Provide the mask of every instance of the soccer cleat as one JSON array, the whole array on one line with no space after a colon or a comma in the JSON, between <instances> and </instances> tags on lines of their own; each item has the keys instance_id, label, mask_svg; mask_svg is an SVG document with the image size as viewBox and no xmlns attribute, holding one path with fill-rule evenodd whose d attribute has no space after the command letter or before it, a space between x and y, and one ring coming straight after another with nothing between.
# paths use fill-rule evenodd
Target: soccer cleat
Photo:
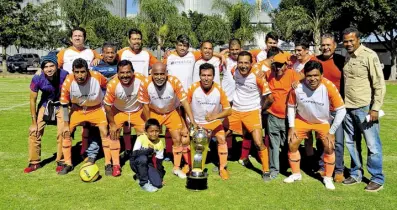
<instances>
[{"instance_id":1,"label":"soccer cleat","mask_svg":"<svg viewBox=\"0 0 397 210\"><path fill-rule=\"evenodd\" d=\"M381 185L377 183L371 181L365 188L365 191L370 192L377 192L381 190L382 188L383 190L383 185Z\"/></svg>"},{"instance_id":2,"label":"soccer cleat","mask_svg":"<svg viewBox=\"0 0 397 210\"><path fill-rule=\"evenodd\" d=\"M357 181L357 180L350 176L351 177L349 177L342 182L343 185L352 185L360 183L362 181Z\"/></svg>"},{"instance_id":3,"label":"soccer cleat","mask_svg":"<svg viewBox=\"0 0 397 210\"><path fill-rule=\"evenodd\" d=\"M248 158L246 159L240 159L239 158L238 163L247 168L253 168L253 166L249 159Z\"/></svg>"},{"instance_id":4,"label":"soccer cleat","mask_svg":"<svg viewBox=\"0 0 397 210\"><path fill-rule=\"evenodd\" d=\"M264 172L262 175L262 177L263 181L268 182L272 180L273 179L270 172Z\"/></svg>"},{"instance_id":5,"label":"soccer cleat","mask_svg":"<svg viewBox=\"0 0 397 210\"><path fill-rule=\"evenodd\" d=\"M186 177L186 175L182 170L178 169L173 169L173 174L177 176L182 179L185 179Z\"/></svg>"},{"instance_id":6,"label":"soccer cleat","mask_svg":"<svg viewBox=\"0 0 397 210\"><path fill-rule=\"evenodd\" d=\"M111 176L113 172L113 170L111 164L109 164L105 166L105 175L107 176Z\"/></svg>"},{"instance_id":7,"label":"soccer cleat","mask_svg":"<svg viewBox=\"0 0 397 210\"><path fill-rule=\"evenodd\" d=\"M154 192L158 191L158 188L154 187L153 185L148 182L149 183L144 184L146 185L141 186L142 189L148 192Z\"/></svg>"},{"instance_id":8,"label":"soccer cleat","mask_svg":"<svg viewBox=\"0 0 397 210\"><path fill-rule=\"evenodd\" d=\"M190 168L188 164L185 164L183 168L182 167L182 172L186 174L188 174L190 172Z\"/></svg>"},{"instance_id":9,"label":"soccer cleat","mask_svg":"<svg viewBox=\"0 0 397 210\"><path fill-rule=\"evenodd\" d=\"M113 166L112 175L113 177L117 177L121 175L121 169L120 165L115 165Z\"/></svg>"},{"instance_id":10,"label":"soccer cleat","mask_svg":"<svg viewBox=\"0 0 397 210\"><path fill-rule=\"evenodd\" d=\"M227 170L225 169L220 169L219 174L223 181L224 180L228 180L229 178L229 174Z\"/></svg>"},{"instance_id":11,"label":"soccer cleat","mask_svg":"<svg viewBox=\"0 0 397 210\"><path fill-rule=\"evenodd\" d=\"M335 173L334 177L334 181L337 183L342 183L345 179L343 173Z\"/></svg>"},{"instance_id":12,"label":"soccer cleat","mask_svg":"<svg viewBox=\"0 0 397 210\"><path fill-rule=\"evenodd\" d=\"M298 174L292 174L288 177L285 179L284 178L284 183L293 183L293 182L302 180L302 176L299 172Z\"/></svg>"},{"instance_id":13,"label":"soccer cleat","mask_svg":"<svg viewBox=\"0 0 397 210\"><path fill-rule=\"evenodd\" d=\"M323 180L324 186L325 184L326 189L331 190L335 190L335 187L333 183L332 177L324 177Z\"/></svg>"},{"instance_id":14,"label":"soccer cleat","mask_svg":"<svg viewBox=\"0 0 397 210\"><path fill-rule=\"evenodd\" d=\"M27 166L24 170L24 173L30 173L37 170L37 169L41 168L41 165L39 164L29 164L28 167Z\"/></svg>"},{"instance_id":15,"label":"soccer cleat","mask_svg":"<svg viewBox=\"0 0 397 210\"><path fill-rule=\"evenodd\" d=\"M57 173L60 175L65 175L72 171L73 170L73 166L71 165L65 165L62 170Z\"/></svg>"},{"instance_id":16,"label":"soccer cleat","mask_svg":"<svg viewBox=\"0 0 397 210\"><path fill-rule=\"evenodd\" d=\"M57 162L56 172L58 173L59 172L65 167L65 164L62 162Z\"/></svg>"}]
</instances>

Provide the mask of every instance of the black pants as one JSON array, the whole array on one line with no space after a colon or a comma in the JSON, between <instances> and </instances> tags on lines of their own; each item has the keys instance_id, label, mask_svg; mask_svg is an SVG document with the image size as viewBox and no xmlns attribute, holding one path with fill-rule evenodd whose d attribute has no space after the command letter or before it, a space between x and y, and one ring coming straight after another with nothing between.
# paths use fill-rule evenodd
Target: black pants
<instances>
[{"instance_id":1,"label":"black pants","mask_svg":"<svg viewBox=\"0 0 397 210\"><path fill-rule=\"evenodd\" d=\"M161 171L164 169L160 169L155 168L152 162L152 159L145 155L141 155L134 158L130 159L130 165L131 169L135 172L140 182L140 186L142 186L149 182L154 186L158 188L162 187L163 176Z\"/></svg>"}]
</instances>

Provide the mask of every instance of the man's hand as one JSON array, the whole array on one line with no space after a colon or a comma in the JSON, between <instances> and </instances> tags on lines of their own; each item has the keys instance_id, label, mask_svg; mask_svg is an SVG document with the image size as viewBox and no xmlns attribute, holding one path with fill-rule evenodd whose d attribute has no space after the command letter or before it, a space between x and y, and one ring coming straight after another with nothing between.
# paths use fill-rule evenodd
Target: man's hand
<instances>
[{"instance_id":1,"label":"man's hand","mask_svg":"<svg viewBox=\"0 0 397 210\"><path fill-rule=\"evenodd\" d=\"M291 86L293 89L296 89L298 86L300 82L301 81L294 81Z\"/></svg>"},{"instance_id":2,"label":"man's hand","mask_svg":"<svg viewBox=\"0 0 397 210\"><path fill-rule=\"evenodd\" d=\"M36 123L32 123L32 124L29 128L29 135L36 136L37 136L38 127Z\"/></svg>"},{"instance_id":3,"label":"man's hand","mask_svg":"<svg viewBox=\"0 0 397 210\"><path fill-rule=\"evenodd\" d=\"M206 117L205 115L205 120L209 122L218 119L214 117L215 116L209 113L207 113Z\"/></svg>"},{"instance_id":4,"label":"man's hand","mask_svg":"<svg viewBox=\"0 0 397 210\"><path fill-rule=\"evenodd\" d=\"M328 147L329 148L335 149L335 144L334 146L335 138L335 134L332 134L328 133L326 137L327 143L329 144Z\"/></svg>"},{"instance_id":5,"label":"man's hand","mask_svg":"<svg viewBox=\"0 0 397 210\"><path fill-rule=\"evenodd\" d=\"M265 71L260 71L255 74L260 78L261 78L265 79L266 73Z\"/></svg>"},{"instance_id":6,"label":"man's hand","mask_svg":"<svg viewBox=\"0 0 397 210\"><path fill-rule=\"evenodd\" d=\"M91 62L92 66L96 66L100 63L101 59L96 58Z\"/></svg>"},{"instance_id":7,"label":"man's hand","mask_svg":"<svg viewBox=\"0 0 397 210\"><path fill-rule=\"evenodd\" d=\"M378 111L372 110L370 110L368 114L369 114L370 118L368 122L378 121L379 115Z\"/></svg>"},{"instance_id":8,"label":"man's hand","mask_svg":"<svg viewBox=\"0 0 397 210\"><path fill-rule=\"evenodd\" d=\"M298 137L297 136L295 129L292 127L290 129L289 127L288 134L288 143L291 143L296 141Z\"/></svg>"},{"instance_id":9,"label":"man's hand","mask_svg":"<svg viewBox=\"0 0 397 210\"><path fill-rule=\"evenodd\" d=\"M189 136L189 131L187 127L188 126L184 126L181 130L180 134L181 134L182 137L186 137Z\"/></svg>"},{"instance_id":10,"label":"man's hand","mask_svg":"<svg viewBox=\"0 0 397 210\"><path fill-rule=\"evenodd\" d=\"M112 123L113 124L109 124L109 131L111 140L118 140L119 128L118 130L116 125Z\"/></svg>"}]
</instances>

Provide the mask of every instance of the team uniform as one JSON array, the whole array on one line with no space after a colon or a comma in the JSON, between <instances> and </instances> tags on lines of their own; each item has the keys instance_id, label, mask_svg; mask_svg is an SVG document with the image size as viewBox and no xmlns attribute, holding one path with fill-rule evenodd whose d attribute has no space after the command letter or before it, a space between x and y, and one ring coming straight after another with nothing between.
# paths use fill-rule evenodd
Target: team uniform
<instances>
[{"instance_id":1,"label":"team uniform","mask_svg":"<svg viewBox=\"0 0 397 210\"><path fill-rule=\"evenodd\" d=\"M308 139L310 131L314 131L319 135L317 136L325 142L328 133L334 133L341 123L345 114L345 108L343 100L334 84L327 79L323 78L318 88L313 91L301 82L296 89L291 91L288 101L288 117L289 127L295 127L298 140ZM293 153L289 151L288 155L290 164L293 174L300 174L300 155L299 150ZM335 152L331 154L324 154L325 170L326 177L331 177L335 166ZM329 122L331 120L330 113L331 110L338 112L340 110L343 115L340 116L337 114L331 128Z\"/></svg>"},{"instance_id":2,"label":"team uniform","mask_svg":"<svg viewBox=\"0 0 397 210\"><path fill-rule=\"evenodd\" d=\"M220 59L214 56L209 60L207 60L201 59L197 61L196 62L194 66L193 77L193 83L200 81L200 77L199 75L200 71L199 69L200 65L204 64L205 63L209 63L213 65L215 69L214 80L216 83L220 84L220 73L222 70L222 63Z\"/></svg>"},{"instance_id":3,"label":"team uniform","mask_svg":"<svg viewBox=\"0 0 397 210\"><path fill-rule=\"evenodd\" d=\"M292 67L297 73L301 73L304 68L305 65L308 61L313 59L315 57L309 56L311 57L307 60L303 62L301 62L298 60L297 59L295 63L293 63Z\"/></svg>"},{"instance_id":4,"label":"team uniform","mask_svg":"<svg viewBox=\"0 0 397 210\"><path fill-rule=\"evenodd\" d=\"M95 126L105 126L108 124L105 113L102 106L103 94L103 90L106 88L107 80L102 74L94 71L89 71L88 77L86 83L80 86L75 79L73 74L71 74L66 78L62 87L62 91L60 101L62 105L67 105L71 104L70 125L70 131L72 132L76 127L84 122L87 122ZM71 165L71 145L72 143L70 139L64 139L63 144L63 151L66 164ZM109 139L106 138L101 140L105 153L105 160L106 164L110 164L110 153L106 152L109 150Z\"/></svg>"},{"instance_id":5,"label":"team uniform","mask_svg":"<svg viewBox=\"0 0 397 210\"><path fill-rule=\"evenodd\" d=\"M80 58L84 59L87 63L90 70L92 68L91 64L94 59L101 59L101 57L95 50L84 48L83 50L79 50L72 46L71 47L64 49L61 50L57 55L58 67L67 71L72 74L72 65L75 59Z\"/></svg>"},{"instance_id":6,"label":"team uniform","mask_svg":"<svg viewBox=\"0 0 397 210\"><path fill-rule=\"evenodd\" d=\"M100 73L108 79L108 81L115 75L117 74L117 62L115 62L112 64L110 64L101 60L97 66L93 66L92 69L94 71L96 71Z\"/></svg>"},{"instance_id":7,"label":"team uniform","mask_svg":"<svg viewBox=\"0 0 397 210\"><path fill-rule=\"evenodd\" d=\"M157 62L158 62L157 58L153 56L150 52L146 50L142 50L138 53L133 52L130 47L126 47L118 51L117 56L118 54L118 59L119 61L124 60L128 60L133 64L134 72L139 73L145 76L146 77L148 77L151 66Z\"/></svg>"}]
</instances>

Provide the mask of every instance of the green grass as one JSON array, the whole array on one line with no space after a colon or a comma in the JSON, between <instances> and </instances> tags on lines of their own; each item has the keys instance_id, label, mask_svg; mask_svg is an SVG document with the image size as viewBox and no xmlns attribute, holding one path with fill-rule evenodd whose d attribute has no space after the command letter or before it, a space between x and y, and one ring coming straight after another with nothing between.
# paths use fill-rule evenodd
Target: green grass
<instances>
[{"instance_id":1,"label":"green grass","mask_svg":"<svg viewBox=\"0 0 397 210\"><path fill-rule=\"evenodd\" d=\"M321 182L305 174L302 181L294 184L287 184L281 183L285 176L281 176L269 183L264 183L259 174L242 167L236 162L229 162L230 180L222 181L218 176L210 171L209 184L209 189L201 192L193 192L185 189L185 182L170 174L172 166L169 162L165 163L167 173L165 177L166 186L158 192L153 194L143 192L132 178L133 174L130 169L128 163L123 167L123 174L120 178L104 177L96 183L83 183L79 178L77 169L65 176L58 176L55 172L55 163L51 162L36 172L29 174L23 174L23 168L27 166L28 146L27 142L30 119L28 100L30 78L0 78L0 187L0 209L128 209L217 209L248 209L248 207L258 209L395 209L397 205L397 156L396 152L397 148L397 85L387 85L387 93L383 109L387 115L381 119L381 138L383 143L384 161L384 172L386 176L385 189L378 193L368 193L363 190L365 183L352 186L344 186L336 184L336 191L327 191ZM50 126L46 129L42 144L42 159L51 158L56 148L55 127ZM101 158L97 163L103 175L104 162ZM347 150L345 150L345 165L349 166L349 159ZM252 160L258 168L260 164ZM209 170L213 165L208 165Z\"/></svg>"}]
</instances>

